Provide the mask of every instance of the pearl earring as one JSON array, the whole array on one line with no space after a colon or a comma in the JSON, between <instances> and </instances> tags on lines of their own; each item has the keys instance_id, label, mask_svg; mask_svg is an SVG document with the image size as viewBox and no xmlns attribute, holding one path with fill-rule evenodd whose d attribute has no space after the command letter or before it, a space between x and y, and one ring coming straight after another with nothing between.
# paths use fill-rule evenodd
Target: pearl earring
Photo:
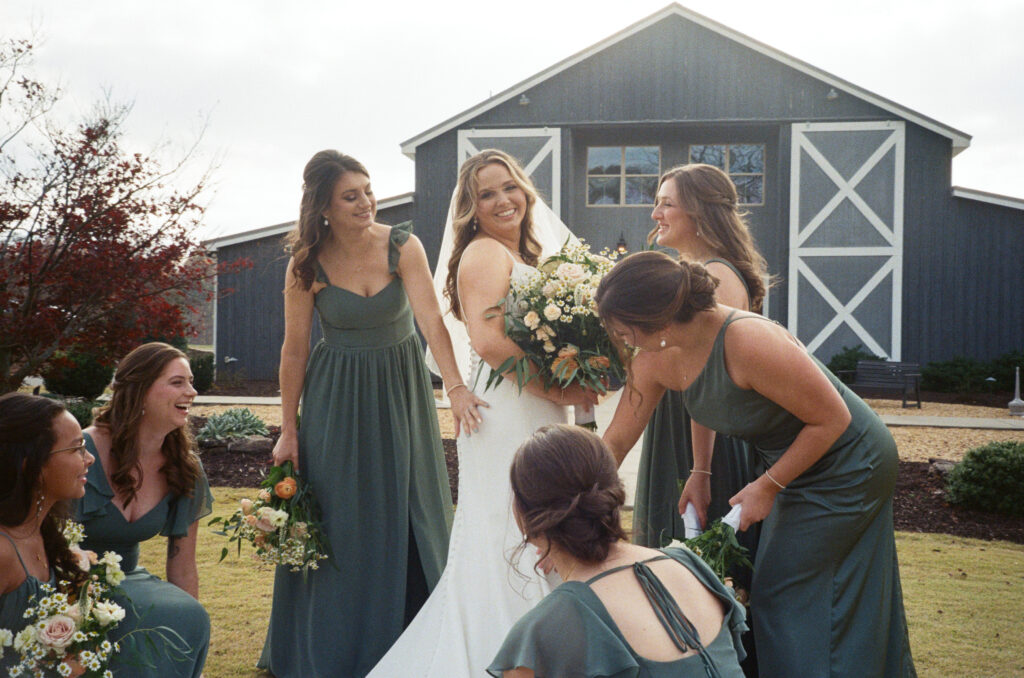
<instances>
[{"instance_id":1,"label":"pearl earring","mask_svg":"<svg viewBox=\"0 0 1024 678\"><path fill-rule=\"evenodd\" d=\"M36 517L38 517L41 513L44 500L44 494L40 493L37 500L37 508Z\"/></svg>"},{"instance_id":2,"label":"pearl earring","mask_svg":"<svg viewBox=\"0 0 1024 678\"><path fill-rule=\"evenodd\" d=\"M329 226L329 222L327 218L325 216L323 220L323 225L324 227L328 227Z\"/></svg>"},{"instance_id":3,"label":"pearl earring","mask_svg":"<svg viewBox=\"0 0 1024 678\"><path fill-rule=\"evenodd\" d=\"M665 338L662 338L660 342L660 346L663 348L666 347L666 342Z\"/></svg>"},{"instance_id":4,"label":"pearl earring","mask_svg":"<svg viewBox=\"0 0 1024 678\"><path fill-rule=\"evenodd\" d=\"M473 217L471 221L471 226L473 231L477 230L478 226L478 221L476 217Z\"/></svg>"}]
</instances>

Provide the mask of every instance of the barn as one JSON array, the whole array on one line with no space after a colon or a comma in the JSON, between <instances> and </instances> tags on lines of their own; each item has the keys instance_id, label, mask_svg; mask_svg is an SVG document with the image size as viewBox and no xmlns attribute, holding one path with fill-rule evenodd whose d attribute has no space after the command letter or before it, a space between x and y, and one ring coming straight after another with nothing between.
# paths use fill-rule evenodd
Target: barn
<instances>
[{"instance_id":1,"label":"barn","mask_svg":"<svg viewBox=\"0 0 1024 678\"><path fill-rule=\"evenodd\" d=\"M985 360L1024 345L1024 200L951 186L951 158L969 147L970 135L866 90L674 3L662 10L400 144L402 151L415 162L415 190L405 205L431 257L436 255L459 163L480 149L502 148L519 158L552 208L571 229L597 249L622 243L629 251L643 247L659 173L685 162L709 162L727 171L737 185L759 247L779 281L768 296L766 314L788 326L823 361L844 347L860 345L880 356L923 363L963 355ZM224 283L239 290L218 305L218 367L230 356L263 361L276 373L279 313L271 317L270 295L249 296L242 278ZM246 304L260 313L258 320L229 315L227 308ZM279 298L280 276L274 275L274 296Z\"/></svg>"}]
</instances>

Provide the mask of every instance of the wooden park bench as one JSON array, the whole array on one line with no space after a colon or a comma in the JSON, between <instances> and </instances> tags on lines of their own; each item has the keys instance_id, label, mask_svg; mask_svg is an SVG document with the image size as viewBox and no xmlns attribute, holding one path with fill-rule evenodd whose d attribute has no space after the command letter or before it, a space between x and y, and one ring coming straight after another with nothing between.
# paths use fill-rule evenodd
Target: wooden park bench
<instances>
[{"instance_id":1,"label":"wooden park bench","mask_svg":"<svg viewBox=\"0 0 1024 678\"><path fill-rule=\"evenodd\" d=\"M903 399L902 406L907 407L908 393L912 393L917 402L917 407L921 409L920 390L920 383L921 375L919 365L915 363L886 361L862 360L857 363L856 371L843 370L839 375L849 386L858 391L863 390L900 391ZM849 374L853 376L852 382L848 380Z\"/></svg>"}]
</instances>

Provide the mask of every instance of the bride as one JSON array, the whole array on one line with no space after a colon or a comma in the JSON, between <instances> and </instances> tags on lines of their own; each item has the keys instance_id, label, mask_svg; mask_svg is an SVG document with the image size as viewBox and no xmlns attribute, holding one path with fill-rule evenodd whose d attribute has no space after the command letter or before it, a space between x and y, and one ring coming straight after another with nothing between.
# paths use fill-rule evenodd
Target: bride
<instances>
[{"instance_id":1,"label":"bride","mask_svg":"<svg viewBox=\"0 0 1024 678\"><path fill-rule=\"evenodd\" d=\"M370 678L401 676L457 678L483 675L512 625L559 582L552 574L550 580L535 570L536 554L525 555L511 573L507 558L523 539L510 512L509 464L519 444L541 426L568 421L567 405L594 406L597 395L578 386L545 391L535 379L521 393L511 377L484 394L488 373L511 356L521 357L523 353L504 333L504 319L495 304L508 294L511 283L532 273L540 255L554 253L571 234L545 207L516 159L499 150L486 150L468 159L461 167L434 280L439 280L448 243L451 249L444 289L453 316L464 322L471 350L464 354L466 385L490 403L492 415L481 422L478 433L459 439L459 498L450 541L447 565L436 588L409 627L371 673Z\"/></svg>"}]
</instances>

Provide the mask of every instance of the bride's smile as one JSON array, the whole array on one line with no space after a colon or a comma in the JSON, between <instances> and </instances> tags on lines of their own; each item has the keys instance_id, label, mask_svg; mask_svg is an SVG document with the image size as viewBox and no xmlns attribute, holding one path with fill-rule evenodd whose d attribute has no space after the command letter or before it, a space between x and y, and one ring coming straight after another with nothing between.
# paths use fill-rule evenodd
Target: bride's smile
<instances>
[{"instance_id":1,"label":"bride's smile","mask_svg":"<svg viewBox=\"0 0 1024 678\"><path fill-rule=\"evenodd\" d=\"M506 167L498 163L492 163L481 168L477 175L478 186L476 200L476 214L481 232L499 240L512 239L514 243L518 243L519 229L526 211L527 201L525 192L516 182Z\"/></svg>"}]
</instances>

